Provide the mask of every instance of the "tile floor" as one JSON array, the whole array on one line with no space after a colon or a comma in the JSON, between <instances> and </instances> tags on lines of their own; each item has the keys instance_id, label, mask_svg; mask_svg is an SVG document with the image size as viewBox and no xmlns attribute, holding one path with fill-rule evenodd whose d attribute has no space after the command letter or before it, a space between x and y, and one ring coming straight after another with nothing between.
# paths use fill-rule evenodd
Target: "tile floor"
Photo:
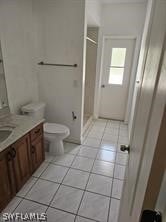
<instances>
[{"instance_id":1,"label":"tile floor","mask_svg":"<svg viewBox=\"0 0 166 222\"><path fill-rule=\"evenodd\" d=\"M70 143L65 143L65 155L58 157L50 156L47 152L45 161L34 174L17 195L9 204L3 212L39 212L46 212L48 217L47 222L54 222L117 222L118 215L123 185L123 181L125 176L125 168L128 158L127 153L120 152L120 143L128 143L128 131L127 126L121 122L108 120L99 119L99 120L94 121L85 134L85 139L82 146Z\"/></svg>"}]
</instances>

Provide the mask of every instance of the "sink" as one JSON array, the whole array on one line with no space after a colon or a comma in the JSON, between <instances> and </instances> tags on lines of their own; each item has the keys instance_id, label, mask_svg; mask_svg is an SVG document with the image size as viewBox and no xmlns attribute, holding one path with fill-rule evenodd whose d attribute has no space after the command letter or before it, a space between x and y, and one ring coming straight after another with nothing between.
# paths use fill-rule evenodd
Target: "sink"
<instances>
[{"instance_id":1,"label":"sink","mask_svg":"<svg viewBox=\"0 0 166 222\"><path fill-rule=\"evenodd\" d=\"M0 129L0 143L2 143L4 141L11 135L12 131L11 129Z\"/></svg>"}]
</instances>

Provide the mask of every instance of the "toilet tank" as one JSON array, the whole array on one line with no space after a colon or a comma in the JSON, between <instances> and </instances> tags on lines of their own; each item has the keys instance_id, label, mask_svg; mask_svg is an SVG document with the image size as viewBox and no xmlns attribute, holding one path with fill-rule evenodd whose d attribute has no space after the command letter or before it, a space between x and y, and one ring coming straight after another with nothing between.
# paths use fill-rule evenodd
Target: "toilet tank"
<instances>
[{"instance_id":1,"label":"toilet tank","mask_svg":"<svg viewBox=\"0 0 166 222\"><path fill-rule=\"evenodd\" d=\"M22 107L21 110L23 115L27 115L32 117L38 120L44 119L45 109L45 103L40 102L36 102L34 103L30 103Z\"/></svg>"}]
</instances>

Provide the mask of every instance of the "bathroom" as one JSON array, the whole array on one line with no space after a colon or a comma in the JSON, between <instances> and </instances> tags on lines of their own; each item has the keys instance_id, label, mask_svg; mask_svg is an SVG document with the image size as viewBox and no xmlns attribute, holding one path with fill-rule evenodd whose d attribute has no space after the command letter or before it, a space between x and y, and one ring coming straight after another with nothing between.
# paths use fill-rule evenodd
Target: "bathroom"
<instances>
[{"instance_id":1,"label":"bathroom","mask_svg":"<svg viewBox=\"0 0 166 222\"><path fill-rule=\"evenodd\" d=\"M8 217L8 221L24 221L22 217L26 214L35 213L34 221L63 222L118 222L120 208L125 178L125 172L128 161L129 145L133 127L135 106L134 91L138 65L143 67L143 50L147 33L147 29L152 11L151 0L137 0L133 2L128 0L100 0L0 0L0 177L4 179L0 180L0 216L2 221L6 221L4 217L10 213L19 217L14 220ZM102 90L106 90L101 73L104 65L105 41L115 39L121 43L132 42L132 46L130 74L127 87L124 110L122 118L102 116L101 110ZM37 219L37 215L45 218L42 220ZM119 22L119 13L122 18ZM116 46L122 48L125 46Z\"/></svg>"}]
</instances>

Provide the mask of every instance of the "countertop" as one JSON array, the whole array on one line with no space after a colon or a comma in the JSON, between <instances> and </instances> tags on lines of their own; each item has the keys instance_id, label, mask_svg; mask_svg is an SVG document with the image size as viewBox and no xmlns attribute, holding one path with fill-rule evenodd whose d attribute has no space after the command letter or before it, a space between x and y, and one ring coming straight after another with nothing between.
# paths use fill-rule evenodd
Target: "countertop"
<instances>
[{"instance_id":1,"label":"countertop","mask_svg":"<svg viewBox=\"0 0 166 222\"><path fill-rule=\"evenodd\" d=\"M41 123L42 123L46 120L42 119L43 120L37 120L29 116L20 115L8 114L8 115L2 118L0 118L0 128L12 128L12 132L7 139L0 143L0 152L4 151L4 150L15 142L30 131L34 128Z\"/></svg>"}]
</instances>

